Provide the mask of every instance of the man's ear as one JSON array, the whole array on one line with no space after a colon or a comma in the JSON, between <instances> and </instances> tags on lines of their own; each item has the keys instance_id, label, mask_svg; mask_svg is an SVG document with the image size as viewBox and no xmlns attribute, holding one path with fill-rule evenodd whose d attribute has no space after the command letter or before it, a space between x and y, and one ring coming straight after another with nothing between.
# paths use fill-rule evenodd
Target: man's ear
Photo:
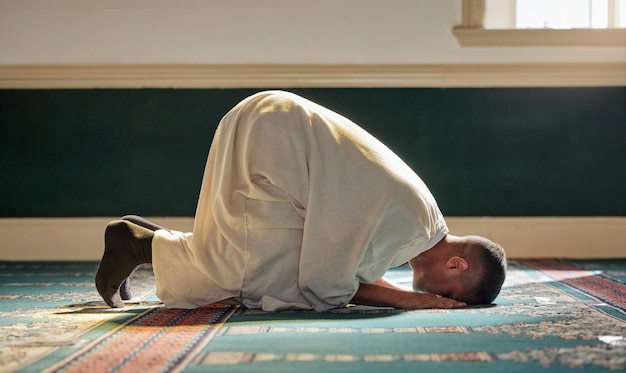
<instances>
[{"instance_id":1,"label":"man's ear","mask_svg":"<svg viewBox=\"0 0 626 373\"><path fill-rule=\"evenodd\" d=\"M465 258L458 256L454 256L450 258L449 258L447 262L446 263L446 268L450 270L458 271L462 272L468 269L469 267L469 263Z\"/></svg>"}]
</instances>

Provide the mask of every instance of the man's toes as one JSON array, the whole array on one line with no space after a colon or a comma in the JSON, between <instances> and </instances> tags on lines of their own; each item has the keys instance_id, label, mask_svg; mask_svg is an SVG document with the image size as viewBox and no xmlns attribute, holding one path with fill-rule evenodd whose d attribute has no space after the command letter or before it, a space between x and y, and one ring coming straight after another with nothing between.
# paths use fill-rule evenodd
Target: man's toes
<instances>
[{"instance_id":1,"label":"man's toes","mask_svg":"<svg viewBox=\"0 0 626 373\"><path fill-rule=\"evenodd\" d=\"M111 307L116 308L120 308L124 307L122 299L119 293L119 286L111 285L107 280L107 276L103 275L103 273L99 268L96 274L95 282L97 291L105 302Z\"/></svg>"},{"instance_id":2,"label":"man's toes","mask_svg":"<svg viewBox=\"0 0 626 373\"><path fill-rule=\"evenodd\" d=\"M113 308L124 308L124 304L121 297L119 291L115 291L108 299L104 298L103 298L108 305Z\"/></svg>"}]
</instances>

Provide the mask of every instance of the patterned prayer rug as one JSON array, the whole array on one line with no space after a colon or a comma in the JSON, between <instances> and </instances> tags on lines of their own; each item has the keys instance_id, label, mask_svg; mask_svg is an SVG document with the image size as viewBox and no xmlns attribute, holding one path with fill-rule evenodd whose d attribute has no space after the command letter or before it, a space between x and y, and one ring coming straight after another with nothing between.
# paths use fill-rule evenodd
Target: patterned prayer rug
<instances>
[{"instance_id":1,"label":"patterned prayer rug","mask_svg":"<svg viewBox=\"0 0 626 373\"><path fill-rule=\"evenodd\" d=\"M325 312L263 312L222 305L211 305L192 310L166 310L154 296L154 279L150 268L138 270L133 277L132 286L136 297L122 310L108 309L97 295L92 281L97 263L0 263L0 372L199 372L379 372L383 371L556 372L571 370L578 372L620 371L626 369L626 260L569 261L565 260L515 260L510 262L508 278L495 306L448 310L429 310L409 311L368 307L348 307ZM410 285L410 269L402 267L389 271L387 278L403 286Z\"/></svg>"}]
</instances>

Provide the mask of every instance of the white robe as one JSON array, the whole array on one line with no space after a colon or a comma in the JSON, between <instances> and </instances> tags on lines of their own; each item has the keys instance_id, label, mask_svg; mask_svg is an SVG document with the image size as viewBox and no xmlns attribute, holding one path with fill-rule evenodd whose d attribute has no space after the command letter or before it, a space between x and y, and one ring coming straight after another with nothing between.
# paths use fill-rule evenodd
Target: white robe
<instances>
[{"instance_id":1,"label":"white robe","mask_svg":"<svg viewBox=\"0 0 626 373\"><path fill-rule=\"evenodd\" d=\"M287 92L271 91L255 94L240 103L221 119L210 150L203 179L192 233L157 231L153 241L153 263L158 297L170 308L191 308L232 298L249 307L267 310L300 309L324 310L345 305L352 299L360 283L371 283L382 277L389 268L403 264L433 246L447 234L448 228L433 196L419 177L387 147L348 119L303 98Z\"/></svg>"}]
</instances>

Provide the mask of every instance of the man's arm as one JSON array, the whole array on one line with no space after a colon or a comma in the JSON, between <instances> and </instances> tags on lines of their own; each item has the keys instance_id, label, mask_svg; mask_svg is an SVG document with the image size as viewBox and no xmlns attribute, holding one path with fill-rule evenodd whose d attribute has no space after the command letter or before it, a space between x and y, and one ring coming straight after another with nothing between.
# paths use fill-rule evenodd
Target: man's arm
<instances>
[{"instance_id":1,"label":"man's arm","mask_svg":"<svg viewBox=\"0 0 626 373\"><path fill-rule=\"evenodd\" d=\"M392 283L388 281L383 278L380 279L375 281L373 284L376 285L388 288L402 290Z\"/></svg>"},{"instance_id":2,"label":"man's arm","mask_svg":"<svg viewBox=\"0 0 626 373\"><path fill-rule=\"evenodd\" d=\"M465 307L466 303L443 297L441 297L431 294L427 294L404 290L394 287L385 281L380 280L373 284L360 284L359 288L352 300L352 303L363 305L392 307L403 309L450 308Z\"/></svg>"}]
</instances>

